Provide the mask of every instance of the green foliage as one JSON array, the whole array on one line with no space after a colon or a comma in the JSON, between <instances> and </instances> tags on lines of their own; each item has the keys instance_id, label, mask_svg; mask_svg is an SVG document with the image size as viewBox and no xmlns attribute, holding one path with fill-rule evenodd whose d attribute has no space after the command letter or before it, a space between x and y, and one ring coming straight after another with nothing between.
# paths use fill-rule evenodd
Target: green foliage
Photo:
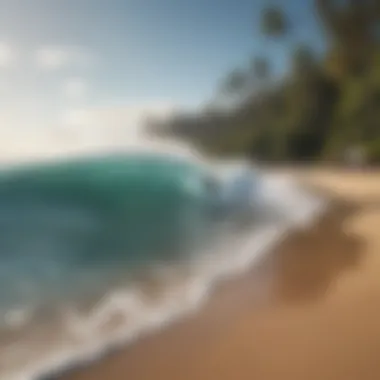
<instances>
[{"instance_id":1,"label":"green foliage","mask_svg":"<svg viewBox=\"0 0 380 380\"><path fill-rule=\"evenodd\" d=\"M266 59L262 57L257 57L255 58L254 58L251 65L251 69L253 76L259 80L265 80L269 78L270 74L270 65L267 59Z\"/></svg>"},{"instance_id":2,"label":"green foliage","mask_svg":"<svg viewBox=\"0 0 380 380\"><path fill-rule=\"evenodd\" d=\"M370 143L366 146L366 149L369 161L372 163L380 164L380 138L378 138L378 139Z\"/></svg>"},{"instance_id":3,"label":"green foliage","mask_svg":"<svg viewBox=\"0 0 380 380\"><path fill-rule=\"evenodd\" d=\"M239 96L238 106L227 113L222 112L211 119L204 116L177 120L172 131L191 131L191 139L207 150L219 155L244 154L267 160L305 161L316 160L342 160L347 148L354 145L365 146L370 162L380 163L380 42L369 27L380 23L380 10L371 9L376 2L365 2L361 0L353 0L339 7L334 6L333 0L315 0L325 33L330 37L328 47L324 55L318 58L310 46L303 44L294 46L290 52L290 69L282 81L274 85L270 80L272 62L261 56L254 57L247 71L235 70L227 77L221 92ZM261 29L263 35L271 37L284 37L289 31L289 20L280 8L269 7L262 10Z\"/></svg>"},{"instance_id":4,"label":"green foliage","mask_svg":"<svg viewBox=\"0 0 380 380\"><path fill-rule=\"evenodd\" d=\"M277 7L269 7L264 9L263 9L261 17L261 23L260 28L263 35L271 37L281 37L285 35L288 31L289 27L288 21L285 15L281 9Z\"/></svg>"},{"instance_id":5,"label":"green foliage","mask_svg":"<svg viewBox=\"0 0 380 380\"><path fill-rule=\"evenodd\" d=\"M306 74L315 68L317 64L317 61L313 51L310 47L304 44L296 46L293 52L292 57L292 67L293 75L302 75Z\"/></svg>"}]
</instances>

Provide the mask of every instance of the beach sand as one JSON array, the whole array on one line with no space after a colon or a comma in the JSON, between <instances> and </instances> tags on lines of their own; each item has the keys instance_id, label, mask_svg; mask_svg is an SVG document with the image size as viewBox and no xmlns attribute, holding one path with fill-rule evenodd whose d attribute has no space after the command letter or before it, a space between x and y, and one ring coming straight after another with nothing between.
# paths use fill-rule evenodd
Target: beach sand
<instances>
[{"instance_id":1,"label":"beach sand","mask_svg":"<svg viewBox=\"0 0 380 380\"><path fill-rule=\"evenodd\" d=\"M329 209L313 227L295 232L245 274L220 284L207 304L195 314L173 324L119 351L84 369L74 371L62 377L62 380L188 380L289 380L354 380L380 379L380 173L347 172L327 170L298 171L295 175L308 186L329 195L332 199Z\"/></svg>"}]
</instances>

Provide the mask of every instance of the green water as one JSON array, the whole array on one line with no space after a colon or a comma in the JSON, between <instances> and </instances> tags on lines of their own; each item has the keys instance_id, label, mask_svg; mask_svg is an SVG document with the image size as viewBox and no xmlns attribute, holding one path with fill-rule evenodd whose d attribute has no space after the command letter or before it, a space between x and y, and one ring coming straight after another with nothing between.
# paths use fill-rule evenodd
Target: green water
<instances>
[{"instance_id":1,"label":"green water","mask_svg":"<svg viewBox=\"0 0 380 380\"><path fill-rule=\"evenodd\" d=\"M205 174L202 168L190 162L170 158L145 155L118 155L116 156L90 157L63 162L29 166L5 171L0 174L0 256L2 265L0 269L0 298L10 298L13 290L18 294L17 279L21 278L32 285L38 283L36 294L45 287L44 291L79 286L81 280L89 273L94 277L112 275L113 271L132 271L149 263L178 260L201 247L209 238L212 225L209 206L212 196L204 185ZM49 276L52 271L57 275Z\"/></svg>"}]
</instances>

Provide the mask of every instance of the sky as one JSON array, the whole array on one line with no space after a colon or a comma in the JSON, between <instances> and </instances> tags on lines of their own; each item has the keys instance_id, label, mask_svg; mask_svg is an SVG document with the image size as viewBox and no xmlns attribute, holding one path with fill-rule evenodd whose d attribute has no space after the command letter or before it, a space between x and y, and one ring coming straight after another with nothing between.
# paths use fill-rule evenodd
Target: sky
<instances>
[{"instance_id":1,"label":"sky","mask_svg":"<svg viewBox=\"0 0 380 380\"><path fill-rule=\"evenodd\" d=\"M292 20L296 20L298 26L285 41L267 41L259 35L259 14L265 0L0 0L0 130L10 132L32 130L34 136L36 127L43 134L66 126L76 133L85 125L128 125L132 133L139 117L146 111L163 116L178 108L195 108L211 99L223 77L234 68L243 67L256 55L265 55L272 59L278 76L286 70L287 48L294 41L309 42L318 50L323 49L323 40L312 12L312 0L287 0L285 9Z\"/></svg>"}]
</instances>

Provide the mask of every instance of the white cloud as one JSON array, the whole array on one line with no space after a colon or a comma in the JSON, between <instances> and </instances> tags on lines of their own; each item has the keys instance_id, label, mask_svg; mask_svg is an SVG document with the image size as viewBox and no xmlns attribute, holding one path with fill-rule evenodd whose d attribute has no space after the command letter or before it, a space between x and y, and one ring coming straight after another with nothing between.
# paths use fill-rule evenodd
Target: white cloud
<instances>
[{"instance_id":1,"label":"white cloud","mask_svg":"<svg viewBox=\"0 0 380 380\"><path fill-rule=\"evenodd\" d=\"M61 69L65 67L72 66L80 66L87 65L91 60L91 54L83 48L77 47L51 46L44 46L37 49L34 54L34 58L35 64L39 67L43 69L50 70L56 70Z\"/></svg>"},{"instance_id":2,"label":"white cloud","mask_svg":"<svg viewBox=\"0 0 380 380\"><path fill-rule=\"evenodd\" d=\"M78 109L76 110L70 110L64 113L63 118L63 124L68 126L71 127L84 127L89 124L90 120L90 118L87 111L86 110Z\"/></svg>"},{"instance_id":3,"label":"white cloud","mask_svg":"<svg viewBox=\"0 0 380 380\"><path fill-rule=\"evenodd\" d=\"M73 100L81 100L85 98L87 90L87 85L84 79L77 77L75 78L70 78L66 80L63 86L63 90L64 94L68 99Z\"/></svg>"},{"instance_id":4,"label":"white cloud","mask_svg":"<svg viewBox=\"0 0 380 380\"><path fill-rule=\"evenodd\" d=\"M0 42L0 67L10 67L14 63L16 56L15 51L12 47L12 46L6 43L2 42Z\"/></svg>"},{"instance_id":5,"label":"white cloud","mask_svg":"<svg viewBox=\"0 0 380 380\"><path fill-rule=\"evenodd\" d=\"M131 103L122 105L93 108L85 108L69 110L63 116L63 123L68 127L74 130L78 136L82 136L97 142L106 143L125 144L133 140L140 138L144 133L143 127L145 118L149 116L156 118L166 118L170 116L175 108L173 104L169 102L153 101L152 102L136 103Z\"/></svg>"},{"instance_id":6,"label":"white cloud","mask_svg":"<svg viewBox=\"0 0 380 380\"><path fill-rule=\"evenodd\" d=\"M18 107L0 109L0 163L17 163L60 158L64 157L113 151L153 151L166 153L171 152L187 156L194 154L193 149L176 141L154 139L143 132L142 125L144 117L148 114L158 118L166 118L176 109L171 102L154 101L141 103L131 103L117 106L80 108L68 110L56 124L47 123L40 125L43 115L21 112ZM36 109L37 104L32 104L26 108L23 107L23 111Z\"/></svg>"},{"instance_id":7,"label":"white cloud","mask_svg":"<svg viewBox=\"0 0 380 380\"><path fill-rule=\"evenodd\" d=\"M155 118L162 119L169 118L176 109L173 103L157 101L137 103L131 103L118 106L113 106L72 110L65 113L63 122L67 135L71 136L69 148L70 154L84 154L98 152L137 151L154 152L186 157L196 157L196 153L192 147L184 143L168 138L163 139L150 137L143 128L144 118L149 115Z\"/></svg>"}]
</instances>

